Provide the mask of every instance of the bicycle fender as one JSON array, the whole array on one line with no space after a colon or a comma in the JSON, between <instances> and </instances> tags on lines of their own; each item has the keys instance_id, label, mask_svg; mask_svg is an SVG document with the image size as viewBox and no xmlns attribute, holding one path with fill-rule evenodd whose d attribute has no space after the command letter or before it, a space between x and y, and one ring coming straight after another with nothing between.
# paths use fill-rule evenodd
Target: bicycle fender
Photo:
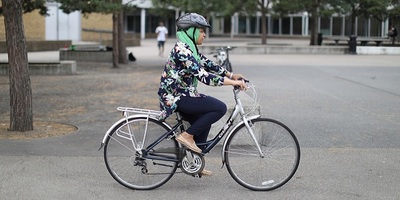
<instances>
[{"instance_id":1,"label":"bicycle fender","mask_svg":"<svg viewBox=\"0 0 400 200\"><path fill-rule=\"evenodd\" d=\"M147 118L147 117L158 121L158 119L149 116L145 114L137 114L133 115L128 116L130 117L124 118L123 118L113 124L107 131L102 140L100 149L99 150L101 149L110 133L114 130L117 125L127 120L129 120L133 118L142 117ZM169 128L171 129L171 127L165 122L161 122L164 124Z\"/></svg>"},{"instance_id":2,"label":"bicycle fender","mask_svg":"<svg viewBox=\"0 0 400 200\"><path fill-rule=\"evenodd\" d=\"M236 129L243 124L245 123L242 121L240 122L234 126L225 139L223 145L221 152L221 156L223 164L224 166L225 162L225 158L226 159L224 155L224 151L226 147L228 139L232 136L233 132L235 132ZM261 117L261 115L253 115L255 116L251 116L247 118L247 121L253 120Z\"/></svg>"}]
</instances>

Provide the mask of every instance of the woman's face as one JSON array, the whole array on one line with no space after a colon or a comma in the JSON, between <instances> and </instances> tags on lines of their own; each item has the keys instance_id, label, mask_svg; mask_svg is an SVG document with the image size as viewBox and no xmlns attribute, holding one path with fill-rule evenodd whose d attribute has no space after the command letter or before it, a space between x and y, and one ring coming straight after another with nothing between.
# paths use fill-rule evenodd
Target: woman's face
<instances>
[{"instance_id":1,"label":"woman's face","mask_svg":"<svg viewBox=\"0 0 400 200\"><path fill-rule=\"evenodd\" d=\"M198 38L197 39L197 45L201 45L203 42L206 36L205 30L202 28L200 28L200 34Z\"/></svg>"}]
</instances>

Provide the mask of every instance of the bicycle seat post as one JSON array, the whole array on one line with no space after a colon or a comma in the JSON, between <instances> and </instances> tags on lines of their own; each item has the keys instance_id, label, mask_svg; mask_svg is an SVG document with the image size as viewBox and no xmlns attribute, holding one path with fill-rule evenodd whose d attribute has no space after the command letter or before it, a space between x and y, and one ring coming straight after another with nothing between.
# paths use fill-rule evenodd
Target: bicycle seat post
<instances>
[{"instance_id":1,"label":"bicycle seat post","mask_svg":"<svg viewBox=\"0 0 400 200\"><path fill-rule=\"evenodd\" d=\"M176 112L176 120L179 122L183 120L183 119L182 115L178 112Z\"/></svg>"},{"instance_id":2,"label":"bicycle seat post","mask_svg":"<svg viewBox=\"0 0 400 200\"><path fill-rule=\"evenodd\" d=\"M178 123L179 125L180 123L180 131L183 132L185 131L185 128L183 122L183 117L181 113L177 112L176 113L176 119Z\"/></svg>"}]
</instances>

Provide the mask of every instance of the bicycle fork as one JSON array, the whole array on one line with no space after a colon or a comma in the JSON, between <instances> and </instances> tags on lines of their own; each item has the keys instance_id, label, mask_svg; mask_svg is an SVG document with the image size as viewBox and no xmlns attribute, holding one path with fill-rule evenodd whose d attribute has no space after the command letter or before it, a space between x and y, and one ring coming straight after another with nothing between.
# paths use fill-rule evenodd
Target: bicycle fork
<instances>
[{"instance_id":1,"label":"bicycle fork","mask_svg":"<svg viewBox=\"0 0 400 200\"><path fill-rule=\"evenodd\" d=\"M253 140L259 152L261 158L264 158L264 154L256 138L252 128L253 126L252 121L250 125L249 121L245 118L247 117L243 116L243 121L249 133L249 134Z\"/></svg>"},{"instance_id":2,"label":"bicycle fork","mask_svg":"<svg viewBox=\"0 0 400 200\"><path fill-rule=\"evenodd\" d=\"M251 122L251 119L247 119L240 98L239 99L237 95L235 92L235 97L237 105L232 116L235 118L238 114L239 112L241 115L242 121L246 127L250 136L255 144L259 152L261 158L264 158L264 153L263 153L259 143L258 142L256 138L252 127L254 127L252 123L251 123L251 127L249 123L250 122ZM260 117L259 115L256 116Z\"/></svg>"},{"instance_id":3,"label":"bicycle fork","mask_svg":"<svg viewBox=\"0 0 400 200\"><path fill-rule=\"evenodd\" d=\"M233 123L233 118L234 120L237 116L237 115L241 114L241 122L235 125L229 133L227 137L225 139L222 150L222 161L224 166L225 160L225 156L224 152L226 148L227 142L234 132L242 125L246 126L248 133L252 139L258 151L261 158L264 158L265 156L257 139L255 136L253 128L252 120L262 117L259 115L255 115L248 117L247 118L244 112L240 99L236 98L235 98L237 103L229 119L229 123Z\"/></svg>"}]
</instances>

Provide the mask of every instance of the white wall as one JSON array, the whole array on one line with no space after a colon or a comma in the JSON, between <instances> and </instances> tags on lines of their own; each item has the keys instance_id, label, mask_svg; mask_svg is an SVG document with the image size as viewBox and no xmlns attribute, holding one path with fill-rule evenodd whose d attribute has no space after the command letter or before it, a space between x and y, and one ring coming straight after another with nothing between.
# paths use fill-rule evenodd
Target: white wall
<instances>
[{"instance_id":1,"label":"white wall","mask_svg":"<svg viewBox=\"0 0 400 200\"><path fill-rule=\"evenodd\" d=\"M373 55L371 54L380 55L399 55L400 53L400 48L398 47L386 47L388 46L382 47L381 47L363 46L357 46L357 50L356 48L357 54L364 55Z\"/></svg>"},{"instance_id":2,"label":"white wall","mask_svg":"<svg viewBox=\"0 0 400 200\"><path fill-rule=\"evenodd\" d=\"M49 16L46 16L45 23L45 40L66 40L81 41L81 13L77 11L66 15L63 11L58 8L59 4L57 3L47 3L48 12Z\"/></svg>"}]
</instances>

